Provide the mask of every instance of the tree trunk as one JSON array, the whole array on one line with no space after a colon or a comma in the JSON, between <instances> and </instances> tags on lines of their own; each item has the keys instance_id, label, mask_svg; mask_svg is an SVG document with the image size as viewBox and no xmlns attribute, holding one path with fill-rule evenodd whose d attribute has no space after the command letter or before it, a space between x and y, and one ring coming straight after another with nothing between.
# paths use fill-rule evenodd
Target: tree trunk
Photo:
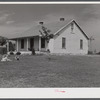
<instances>
[{"instance_id":1,"label":"tree trunk","mask_svg":"<svg viewBox=\"0 0 100 100\"><path fill-rule=\"evenodd\" d=\"M47 46L46 50L49 54L50 53L49 46L49 41L47 41Z\"/></svg>"},{"instance_id":2,"label":"tree trunk","mask_svg":"<svg viewBox=\"0 0 100 100\"><path fill-rule=\"evenodd\" d=\"M49 44L49 41L47 41L47 51L46 49L47 53L47 58L50 62L51 59L50 54Z\"/></svg>"}]
</instances>

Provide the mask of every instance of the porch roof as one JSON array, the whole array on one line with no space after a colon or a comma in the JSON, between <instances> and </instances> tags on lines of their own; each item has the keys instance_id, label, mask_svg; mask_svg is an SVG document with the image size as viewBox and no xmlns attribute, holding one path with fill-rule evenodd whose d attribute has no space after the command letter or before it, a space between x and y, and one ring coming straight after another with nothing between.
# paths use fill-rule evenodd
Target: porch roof
<instances>
[{"instance_id":1,"label":"porch roof","mask_svg":"<svg viewBox=\"0 0 100 100\"><path fill-rule=\"evenodd\" d=\"M27 30L21 33L17 33L11 36L9 39L12 39L23 38L36 36L40 36L41 35L39 31L40 29L41 31L41 25L37 24L39 25L34 26ZM49 23L44 23L43 25L48 29L51 31L50 34L54 34L58 32L62 29L63 29L63 27L67 26L69 24L74 20L71 19L69 20L61 21L57 21ZM86 34L84 32L83 34L88 38Z\"/></svg>"}]
</instances>

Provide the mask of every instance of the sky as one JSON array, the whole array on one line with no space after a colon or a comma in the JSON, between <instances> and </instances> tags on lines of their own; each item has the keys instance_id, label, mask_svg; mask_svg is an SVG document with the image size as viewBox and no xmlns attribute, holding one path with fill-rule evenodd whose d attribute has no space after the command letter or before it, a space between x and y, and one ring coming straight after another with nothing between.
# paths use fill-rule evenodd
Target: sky
<instances>
[{"instance_id":1,"label":"sky","mask_svg":"<svg viewBox=\"0 0 100 100\"><path fill-rule=\"evenodd\" d=\"M93 36L94 38L94 40L92 42L93 47L92 45L93 50L100 51L100 4L0 4L0 35L3 36L9 37L13 34L21 33L22 32L28 29L37 24L38 24L39 21L45 21L43 22L47 23L55 21L60 21L58 20L62 17L66 19L75 19L83 30L89 37Z\"/></svg>"}]
</instances>

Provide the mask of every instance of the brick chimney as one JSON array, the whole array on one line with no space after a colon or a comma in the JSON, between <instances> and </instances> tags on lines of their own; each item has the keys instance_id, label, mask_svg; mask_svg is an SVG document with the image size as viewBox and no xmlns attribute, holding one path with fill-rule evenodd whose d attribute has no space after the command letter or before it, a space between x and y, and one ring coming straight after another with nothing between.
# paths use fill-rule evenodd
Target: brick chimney
<instances>
[{"instance_id":1,"label":"brick chimney","mask_svg":"<svg viewBox=\"0 0 100 100\"><path fill-rule=\"evenodd\" d=\"M40 25L43 25L44 22L39 22Z\"/></svg>"},{"instance_id":2,"label":"brick chimney","mask_svg":"<svg viewBox=\"0 0 100 100\"><path fill-rule=\"evenodd\" d=\"M66 19L64 18L60 18L60 21L64 21Z\"/></svg>"}]
</instances>

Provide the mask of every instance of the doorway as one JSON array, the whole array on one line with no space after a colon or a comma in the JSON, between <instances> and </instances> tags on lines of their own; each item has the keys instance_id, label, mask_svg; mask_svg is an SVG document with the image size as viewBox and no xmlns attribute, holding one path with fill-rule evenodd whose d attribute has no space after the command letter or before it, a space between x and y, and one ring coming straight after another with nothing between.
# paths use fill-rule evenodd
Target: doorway
<instances>
[{"instance_id":1,"label":"doorway","mask_svg":"<svg viewBox=\"0 0 100 100\"><path fill-rule=\"evenodd\" d=\"M31 50L34 46L34 38L30 38L30 48Z\"/></svg>"}]
</instances>

